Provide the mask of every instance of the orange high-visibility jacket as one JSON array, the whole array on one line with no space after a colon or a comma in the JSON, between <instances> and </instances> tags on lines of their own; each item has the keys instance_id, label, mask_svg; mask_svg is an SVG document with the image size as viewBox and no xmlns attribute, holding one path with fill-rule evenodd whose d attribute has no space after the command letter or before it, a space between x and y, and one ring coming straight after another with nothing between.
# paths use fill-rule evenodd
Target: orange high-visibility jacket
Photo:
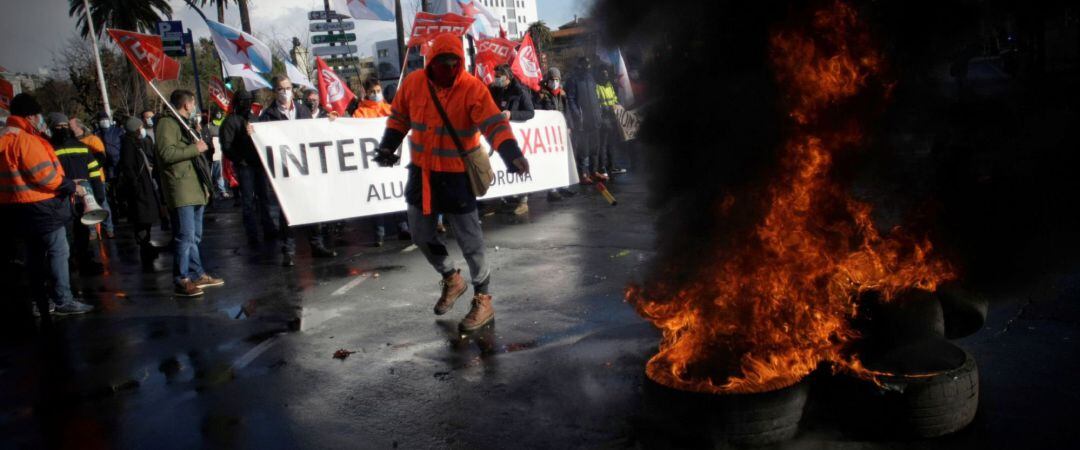
<instances>
[{"instance_id":1,"label":"orange high-visibility jacket","mask_svg":"<svg viewBox=\"0 0 1080 450\"><path fill-rule=\"evenodd\" d=\"M34 128L22 117L10 116L7 122L7 126L0 130L0 204L25 204L38 202L54 198L64 179L64 172L49 143L44 139L30 131Z\"/></svg>"},{"instance_id":2,"label":"orange high-visibility jacket","mask_svg":"<svg viewBox=\"0 0 1080 450\"><path fill-rule=\"evenodd\" d=\"M353 114L353 118L374 118L387 117L391 115L391 106L385 102L378 102L364 99L366 100L361 101Z\"/></svg>"},{"instance_id":3,"label":"orange high-visibility jacket","mask_svg":"<svg viewBox=\"0 0 1080 450\"><path fill-rule=\"evenodd\" d=\"M465 166L454 142L443 126L443 121L432 101L428 85L430 83L426 68L409 74L402 83L394 99L387 127L403 134L413 131L408 138L411 149L411 163L422 170L423 213L431 215L430 172L465 173ZM486 85L472 74L461 71L450 88L436 88L436 93L451 122L451 127L459 137L466 152L478 150L482 133L494 149L499 149L503 143L515 139L507 119L495 104ZM464 52L460 38L451 34L442 34L434 40L429 53L428 65L438 56L444 54L455 54L465 65Z\"/></svg>"}]
</instances>

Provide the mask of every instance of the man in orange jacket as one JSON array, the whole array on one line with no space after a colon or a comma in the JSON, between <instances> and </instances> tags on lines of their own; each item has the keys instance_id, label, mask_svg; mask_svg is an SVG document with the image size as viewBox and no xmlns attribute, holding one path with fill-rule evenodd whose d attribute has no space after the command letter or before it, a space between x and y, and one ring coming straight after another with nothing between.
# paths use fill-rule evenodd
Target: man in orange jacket
<instances>
[{"instance_id":1,"label":"man in orange jacket","mask_svg":"<svg viewBox=\"0 0 1080 450\"><path fill-rule=\"evenodd\" d=\"M507 118L495 104L487 87L482 81L464 71L464 53L461 37L444 33L433 40L426 67L407 76L397 91L376 162L385 167L398 163L395 152L410 131L411 162L405 191L412 240L442 277L442 293L434 308L436 315L445 314L469 287L449 259L446 244L436 230L437 214L443 214L451 226L470 269L474 291L471 310L458 326L463 331L473 331L491 322L495 316L489 292L490 269L485 260L483 236L477 211L477 200L471 189L461 154L447 127L458 136L465 152L479 151L481 133L498 152L510 173L529 173L529 165L513 135ZM451 123L445 125L436 106L435 101L440 103Z\"/></svg>"},{"instance_id":2,"label":"man in orange jacket","mask_svg":"<svg viewBox=\"0 0 1080 450\"><path fill-rule=\"evenodd\" d=\"M72 194L87 195L85 190L66 177L63 169L49 142L43 138L39 130L42 123L41 108L34 98L26 94L18 94L11 102L11 114L0 134L0 214L16 234L25 239L28 249L28 259L31 276L31 289L37 311L51 311L58 315L80 314L92 311L92 307L74 300L71 290L68 266L69 248L67 243L65 226L71 219L71 203L69 198Z\"/></svg>"}]
</instances>

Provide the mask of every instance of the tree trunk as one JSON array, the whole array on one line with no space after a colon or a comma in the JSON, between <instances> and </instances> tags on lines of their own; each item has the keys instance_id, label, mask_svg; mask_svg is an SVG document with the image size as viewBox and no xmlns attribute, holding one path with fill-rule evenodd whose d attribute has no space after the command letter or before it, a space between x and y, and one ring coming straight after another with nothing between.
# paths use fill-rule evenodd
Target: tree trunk
<instances>
[{"instance_id":1,"label":"tree trunk","mask_svg":"<svg viewBox=\"0 0 1080 450\"><path fill-rule=\"evenodd\" d=\"M217 19L219 23L224 23L225 11L225 0L217 0L216 4L217 8Z\"/></svg>"},{"instance_id":2,"label":"tree trunk","mask_svg":"<svg viewBox=\"0 0 1080 450\"><path fill-rule=\"evenodd\" d=\"M250 34L252 33L248 8L248 0L237 0L238 5L240 12L241 23L243 31Z\"/></svg>"}]
</instances>

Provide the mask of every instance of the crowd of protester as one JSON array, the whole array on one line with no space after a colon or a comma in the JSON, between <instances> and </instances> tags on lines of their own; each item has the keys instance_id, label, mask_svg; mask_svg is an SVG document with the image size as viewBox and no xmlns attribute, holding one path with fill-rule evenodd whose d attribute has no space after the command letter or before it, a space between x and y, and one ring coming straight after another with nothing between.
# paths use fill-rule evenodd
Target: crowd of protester
<instances>
[{"instance_id":1,"label":"crowd of protester","mask_svg":"<svg viewBox=\"0 0 1080 450\"><path fill-rule=\"evenodd\" d=\"M33 313L38 316L46 309L56 315L89 313L93 308L73 297L70 274L86 277L101 275L103 267L95 240L116 238L116 224L127 222L145 270L153 270L153 261L165 252L173 256L173 294L183 297L201 296L206 289L226 282L207 273L202 260L203 219L209 204L240 209L246 239L251 247L271 243L280 247L282 266L295 266L296 235L305 235L313 258L336 258L332 242L343 237L344 222L290 227L275 196L253 143L251 123L339 117L321 106L317 90L298 91L286 76L272 79L273 99L263 108L249 91L238 90L233 97L230 110L199 114L194 93L182 89L171 93L166 110L97 114L91 126L58 112L44 112L31 95L16 95L0 141L0 210L4 211L5 249L18 249L9 259L24 263L30 276ZM503 121L518 122L533 119L536 109L564 113L572 137L581 184L586 186L626 172L616 164L621 142L613 108L620 103L607 67L596 68L583 56L565 79L560 68L547 67L539 91L530 90L506 64L495 68L493 80L480 95L490 98ZM389 230L401 240L415 242L443 278L444 290L435 312L444 314L467 288L459 272L447 260L442 240L449 224L466 255L475 288L474 309L461 327L472 329L490 319L491 309L479 216L501 213L520 215L528 214L528 194L482 203L469 193L419 193L421 162L414 157L406 192L410 206L408 213L388 214L370 219L376 246L383 246ZM356 99L346 109L347 118L391 118L381 149L397 148L412 123L400 120L410 99L386 98L380 80L372 77L355 84ZM528 171L528 165L511 135L484 135L504 158L511 172ZM432 61L425 70L436 86L462 65L460 45ZM109 212L105 221L87 225L80 221L90 202ZM572 186L545 192L549 201L556 202L578 193ZM474 209L445 206L446 195L471 198ZM456 173L441 173L448 165L429 160L431 175L457 180ZM155 224L172 235L166 246L152 240ZM406 81L396 96L428 95ZM478 78L469 76L470 83L485 86ZM426 244L433 242L443 245L443 251Z\"/></svg>"}]
</instances>

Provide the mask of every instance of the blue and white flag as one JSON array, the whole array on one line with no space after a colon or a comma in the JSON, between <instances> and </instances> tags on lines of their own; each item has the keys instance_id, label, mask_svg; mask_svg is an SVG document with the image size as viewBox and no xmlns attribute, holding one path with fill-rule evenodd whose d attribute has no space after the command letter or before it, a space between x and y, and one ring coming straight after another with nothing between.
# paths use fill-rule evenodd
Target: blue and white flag
<instances>
[{"instance_id":1,"label":"blue and white flag","mask_svg":"<svg viewBox=\"0 0 1080 450\"><path fill-rule=\"evenodd\" d=\"M222 64L223 79L227 79L230 77L237 77L243 79L245 90L250 91L255 91L264 88L271 89L271 85L261 76L250 67L246 67L243 65L238 65Z\"/></svg>"},{"instance_id":2,"label":"blue and white flag","mask_svg":"<svg viewBox=\"0 0 1080 450\"><path fill-rule=\"evenodd\" d=\"M213 41L223 62L227 65L238 66L251 69L260 73L268 73L272 71L272 54L269 47L251 35L218 22L207 20L207 24L210 30Z\"/></svg>"},{"instance_id":3,"label":"blue and white flag","mask_svg":"<svg viewBox=\"0 0 1080 450\"><path fill-rule=\"evenodd\" d=\"M314 90L318 90L309 79L308 75L304 73L286 57L283 55L279 54L281 60L286 68L287 75L294 85L300 86Z\"/></svg>"},{"instance_id":4,"label":"blue and white flag","mask_svg":"<svg viewBox=\"0 0 1080 450\"><path fill-rule=\"evenodd\" d=\"M470 33L476 38L491 37L501 37L500 32L502 28L501 22L498 16L480 2L476 0L451 0L451 12L475 19Z\"/></svg>"},{"instance_id":5,"label":"blue and white flag","mask_svg":"<svg viewBox=\"0 0 1080 450\"><path fill-rule=\"evenodd\" d=\"M627 68L619 48L609 49L598 48L597 51L598 58L606 64L612 66L614 76L616 81L615 86L618 91L618 95L620 99L620 103L626 106L634 105L635 101Z\"/></svg>"},{"instance_id":6,"label":"blue and white flag","mask_svg":"<svg viewBox=\"0 0 1080 450\"><path fill-rule=\"evenodd\" d=\"M395 8L392 0L345 0L350 14L354 19L362 20L395 21Z\"/></svg>"}]
</instances>

